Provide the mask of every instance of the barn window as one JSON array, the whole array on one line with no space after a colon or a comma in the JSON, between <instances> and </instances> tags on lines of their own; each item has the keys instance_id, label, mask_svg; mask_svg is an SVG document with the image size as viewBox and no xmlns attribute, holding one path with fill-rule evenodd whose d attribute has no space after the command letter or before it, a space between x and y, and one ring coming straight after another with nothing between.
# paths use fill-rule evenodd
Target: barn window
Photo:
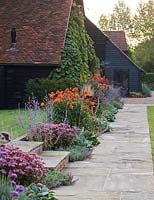
<instances>
[{"instance_id":1,"label":"barn window","mask_svg":"<svg viewBox=\"0 0 154 200\"><path fill-rule=\"evenodd\" d=\"M16 47L16 28L12 28L11 33L11 48L15 49Z\"/></svg>"}]
</instances>

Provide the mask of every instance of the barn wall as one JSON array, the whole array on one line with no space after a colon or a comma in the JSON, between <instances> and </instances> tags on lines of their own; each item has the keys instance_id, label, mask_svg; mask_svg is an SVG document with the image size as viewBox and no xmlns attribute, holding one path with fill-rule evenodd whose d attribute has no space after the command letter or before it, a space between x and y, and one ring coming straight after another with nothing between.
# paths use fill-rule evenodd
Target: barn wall
<instances>
[{"instance_id":1,"label":"barn wall","mask_svg":"<svg viewBox=\"0 0 154 200\"><path fill-rule=\"evenodd\" d=\"M106 38L102 33L90 20L86 18L85 23L86 29L89 35L92 39L94 43L94 46L97 57L101 60L103 59L101 58L105 59L105 52Z\"/></svg>"},{"instance_id":2,"label":"barn wall","mask_svg":"<svg viewBox=\"0 0 154 200\"><path fill-rule=\"evenodd\" d=\"M2 66L0 66L0 108L4 107L5 101L5 68Z\"/></svg>"},{"instance_id":3,"label":"barn wall","mask_svg":"<svg viewBox=\"0 0 154 200\"><path fill-rule=\"evenodd\" d=\"M132 91L135 92L140 91L141 87L140 75L141 71L130 61L128 57L124 54L109 40L108 40L106 44L105 61L107 64L108 62L108 66L106 66L106 75L112 83L113 79L113 70L116 69L125 69L129 70L129 91L132 92Z\"/></svg>"},{"instance_id":4,"label":"barn wall","mask_svg":"<svg viewBox=\"0 0 154 200\"><path fill-rule=\"evenodd\" d=\"M0 96L0 108L17 108L19 103L22 105L23 102L22 101L24 94L25 85L30 78L43 77L47 77L53 68L51 65L50 67L44 66L38 66L40 67L34 66L5 66L5 77L3 73L3 83L5 83L5 90L4 92L3 87L4 86L0 85L0 90L1 94L3 94L5 100L4 101ZM0 82L2 82L1 78L0 77ZM2 68L1 66L0 69Z\"/></svg>"}]
</instances>

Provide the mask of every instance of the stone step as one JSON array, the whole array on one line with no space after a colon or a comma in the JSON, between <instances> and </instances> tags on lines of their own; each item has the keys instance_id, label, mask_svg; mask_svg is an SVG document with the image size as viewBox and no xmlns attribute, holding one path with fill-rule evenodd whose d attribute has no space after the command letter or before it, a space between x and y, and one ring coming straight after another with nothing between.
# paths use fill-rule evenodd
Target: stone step
<instances>
[{"instance_id":1,"label":"stone step","mask_svg":"<svg viewBox=\"0 0 154 200\"><path fill-rule=\"evenodd\" d=\"M39 142L27 141L14 140L9 143L12 144L14 146L19 147L22 151L26 152L30 152L38 154L41 154L43 150L43 142Z\"/></svg>"},{"instance_id":2,"label":"stone step","mask_svg":"<svg viewBox=\"0 0 154 200\"><path fill-rule=\"evenodd\" d=\"M66 166L69 161L69 154L71 153L64 151L43 151L43 142L24 141L19 140L14 140L9 143L13 145L14 146L19 147L22 151L27 152L35 153L39 155L42 159L45 164L46 167L51 169L55 169L56 171L60 171Z\"/></svg>"},{"instance_id":3,"label":"stone step","mask_svg":"<svg viewBox=\"0 0 154 200\"><path fill-rule=\"evenodd\" d=\"M40 154L39 155L43 160L45 164L46 168L53 169L57 170L55 171L60 171L66 166L69 161L69 154L71 153L64 151L44 151Z\"/></svg>"}]
</instances>

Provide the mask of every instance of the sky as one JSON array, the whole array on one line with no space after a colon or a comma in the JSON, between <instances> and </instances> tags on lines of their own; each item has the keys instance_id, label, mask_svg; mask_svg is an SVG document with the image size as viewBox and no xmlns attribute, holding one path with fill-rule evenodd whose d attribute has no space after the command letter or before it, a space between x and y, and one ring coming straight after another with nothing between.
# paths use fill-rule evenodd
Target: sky
<instances>
[{"instance_id":1,"label":"sky","mask_svg":"<svg viewBox=\"0 0 154 200\"><path fill-rule=\"evenodd\" d=\"M118 0L84 0L84 4L86 15L93 23L98 24L99 19L101 15L102 14L106 14L104 15L111 13L112 13L112 11L114 4L118 2ZM130 8L133 13L135 13L136 8L138 4L141 0L125 0L125 2ZM148 0L142 0L142 2L148 2Z\"/></svg>"}]
</instances>

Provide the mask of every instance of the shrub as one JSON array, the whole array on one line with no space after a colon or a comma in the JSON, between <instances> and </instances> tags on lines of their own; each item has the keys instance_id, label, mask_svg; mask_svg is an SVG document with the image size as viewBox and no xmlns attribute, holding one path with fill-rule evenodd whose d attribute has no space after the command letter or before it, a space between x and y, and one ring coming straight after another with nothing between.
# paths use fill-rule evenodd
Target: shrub
<instances>
[{"instance_id":1,"label":"shrub","mask_svg":"<svg viewBox=\"0 0 154 200\"><path fill-rule=\"evenodd\" d=\"M112 104L115 108L116 110L117 108L117 110L116 114L118 111L118 109L122 109L124 104L122 100L114 100L111 102Z\"/></svg>"},{"instance_id":2,"label":"shrub","mask_svg":"<svg viewBox=\"0 0 154 200\"><path fill-rule=\"evenodd\" d=\"M75 146L73 147L77 146L89 148L89 149L93 147L94 146L93 144L94 140L98 137L94 138L90 137L92 138L89 137L89 141L86 137L87 136L84 131L83 134L76 134L75 138L73 139L72 146Z\"/></svg>"},{"instance_id":3,"label":"shrub","mask_svg":"<svg viewBox=\"0 0 154 200\"><path fill-rule=\"evenodd\" d=\"M154 90L154 73L148 73L144 74L144 75L142 79L143 83L147 84L150 89L153 90Z\"/></svg>"},{"instance_id":4,"label":"shrub","mask_svg":"<svg viewBox=\"0 0 154 200\"><path fill-rule=\"evenodd\" d=\"M25 94L25 101L27 101L30 96L31 98L32 94L36 97L37 97L38 100L41 101L43 100L45 95L48 94L48 93L50 90L52 86L52 81L50 79L46 78L37 78L33 79L29 79L26 85Z\"/></svg>"},{"instance_id":5,"label":"shrub","mask_svg":"<svg viewBox=\"0 0 154 200\"><path fill-rule=\"evenodd\" d=\"M87 158L91 155L92 149L86 148L88 147L75 146L69 149L70 152L69 161L72 162L85 160Z\"/></svg>"},{"instance_id":6,"label":"shrub","mask_svg":"<svg viewBox=\"0 0 154 200\"><path fill-rule=\"evenodd\" d=\"M154 83L154 73L148 73L144 74L143 79L142 77L143 82L147 84Z\"/></svg>"},{"instance_id":7,"label":"shrub","mask_svg":"<svg viewBox=\"0 0 154 200\"><path fill-rule=\"evenodd\" d=\"M39 199L46 200L56 200L56 198L54 196L53 192L49 190L46 186L40 183L36 184L34 184L34 183L26 187L25 187L22 185L17 185L16 181L10 178L6 175L1 174L0 177L0 194L1 200L41 200ZM11 174L13 175L17 177L16 174Z\"/></svg>"},{"instance_id":8,"label":"shrub","mask_svg":"<svg viewBox=\"0 0 154 200\"><path fill-rule=\"evenodd\" d=\"M146 97L150 97L151 95L151 90L149 88L146 84L142 84L142 94Z\"/></svg>"},{"instance_id":9,"label":"shrub","mask_svg":"<svg viewBox=\"0 0 154 200\"><path fill-rule=\"evenodd\" d=\"M1 160L0 167L0 171L2 174L6 174L6 176L8 176L13 173L15 173L17 176L17 180L16 178L17 183L28 184L33 182L37 182L40 178L44 177L47 173L47 171L44 165L44 164L39 156L35 154L29 153L24 152L18 148L8 144L2 146L1 149L1 154L0 156ZM3 151L2 149L3 147Z\"/></svg>"},{"instance_id":10,"label":"shrub","mask_svg":"<svg viewBox=\"0 0 154 200\"><path fill-rule=\"evenodd\" d=\"M129 97L144 97L142 93L140 92L130 92L129 95Z\"/></svg>"},{"instance_id":11,"label":"shrub","mask_svg":"<svg viewBox=\"0 0 154 200\"><path fill-rule=\"evenodd\" d=\"M0 195L1 199L8 200L6 199L11 199L11 194L10 193L12 189L12 185L10 183L10 179L5 175L1 173L0 176Z\"/></svg>"},{"instance_id":12,"label":"shrub","mask_svg":"<svg viewBox=\"0 0 154 200\"><path fill-rule=\"evenodd\" d=\"M56 123L68 123L72 126L77 126L81 128L84 126L85 128L89 129L89 125L91 128L91 124L92 118L91 120L92 112L92 111L95 105L94 106L94 102L89 101L87 98L88 92L86 91L82 91L82 93L80 93L78 88L76 87L72 89L68 89L68 88L64 90L58 91L56 93L52 92L49 95L50 99L51 100L46 102L45 103L45 109L47 105L48 107L48 103L51 102L49 103L53 102L53 122Z\"/></svg>"},{"instance_id":13,"label":"shrub","mask_svg":"<svg viewBox=\"0 0 154 200\"><path fill-rule=\"evenodd\" d=\"M104 108L102 104L103 99L100 100L100 96L90 96L88 91L84 87L82 91L80 93L78 88L76 87L72 89L68 89L68 88L63 91L57 91L56 93L52 92L49 93L50 100L42 104L45 105L45 106L44 110L50 104L52 104L53 116L53 122L56 123L68 123L72 125L70 126L76 126L80 128L84 127L86 129L92 132L97 130L96 129L97 124L95 121L96 116L101 115ZM107 84L99 83L102 85L98 85L101 87L100 90L103 96L103 92L108 86ZM105 78L103 78L104 82ZM97 82L96 80L96 84L98 84Z\"/></svg>"},{"instance_id":14,"label":"shrub","mask_svg":"<svg viewBox=\"0 0 154 200\"><path fill-rule=\"evenodd\" d=\"M69 151L70 153L69 158L69 162L81 161L86 159L86 158L90 157L90 156L92 152L92 148L90 148L83 146L72 146L68 148L60 148L57 150L64 151Z\"/></svg>"},{"instance_id":15,"label":"shrub","mask_svg":"<svg viewBox=\"0 0 154 200\"><path fill-rule=\"evenodd\" d=\"M67 174L63 172L57 172L53 170L50 170L47 176L43 181L45 184L46 185L47 185L49 189L55 188L57 187L71 185L72 183L72 181L73 177L69 174Z\"/></svg>"},{"instance_id":16,"label":"shrub","mask_svg":"<svg viewBox=\"0 0 154 200\"><path fill-rule=\"evenodd\" d=\"M71 145L72 141L75 136L76 131L77 133L77 128L75 127L71 127L70 125L62 123L58 124L48 124L40 123L30 129L30 133L27 136L29 141L30 140L44 142L44 148L47 149L53 149L61 147L67 147Z\"/></svg>"},{"instance_id":17,"label":"shrub","mask_svg":"<svg viewBox=\"0 0 154 200\"><path fill-rule=\"evenodd\" d=\"M104 101L105 95L107 94L110 87L108 79L104 78L106 77L102 77L100 76L102 75L98 74L95 73L94 75L90 77L88 82L91 86L94 92L93 97L93 98L95 101L96 105L95 109L95 113L96 115L98 111L99 113L99 109L100 109L102 104Z\"/></svg>"},{"instance_id":18,"label":"shrub","mask_svg":"<svg viewBox=\"0 0 154 200\"><path fill-rule=\"evenodd\" d=\"M107 119L109 122L114 122L115 120L115 113L111 111L104 111L103 114Z\"/></svg>"},{"instance_id":19,"label":"shrub","mask_svg":"<svg viewBox=\"0 0 154 200\"><path fill-rule=\"evenodd\" d=\"M115 103L119 102L121 108L123 106L123 102L121 96L121 87L117 87L113 88L111 85L106 92L105 95L104 102L105 106L109 106L109 104L112 106L114 106L114 102L117 102Z\"/></svg>"},{"instance_id":20,"label":"shrub","mask_svg":"<svg viewBox=\"0 0 154 200\"><path fill-rule=\"evenodd\" d=\"M26 85L25 94L25 101L27 101L32 95L33 94L38 100L40 102L44 100L44 96L49 94L48 93L51 91L52 88L52 91L63 90L67 88L74 87L76 85L74 81L72 79L66 78L57 79L43 78L36 78L34 79L29 79Z\"/></svg>"},{"instance_id":21,"label":"shrub","mask_svg":"<svg viewBox=\"0 0 154 200\"><path fill-rule=\"evenodd\" d=\"M106 117L102 115L101 117L97 117L95 121L96 130L100 133L103 133L107 132L111 130L111 128Z\"/></svg>"},{"instance_id":22,"label":"shrub","mask_svg":"<svg viewBox=\"0 0 154 200\"><path fill-rule=\"evenodd\" d=\"M54 195L54 193L50 190L49 190L47 186L40 183L36 184L34 183L29 186L25 188L24 192L20 193L19 198L18 196L18 200L24 200L22 199L27 200L57 200Z\"/></svg>"}]
</instances>

